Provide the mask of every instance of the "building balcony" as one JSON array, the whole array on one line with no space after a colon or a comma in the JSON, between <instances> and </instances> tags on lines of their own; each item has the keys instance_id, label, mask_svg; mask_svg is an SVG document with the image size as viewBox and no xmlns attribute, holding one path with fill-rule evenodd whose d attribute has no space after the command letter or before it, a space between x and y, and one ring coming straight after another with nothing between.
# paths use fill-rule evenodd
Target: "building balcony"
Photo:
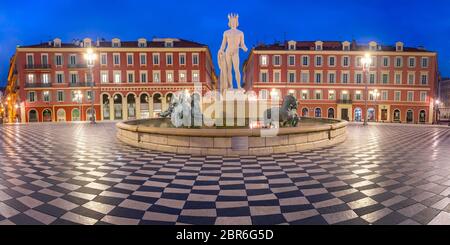
<instances>
[{"instance_id":1,"label":"building balcony","mask_svg":"<svg viewBox=\"0 0 450 245\"><path fill-rule=\"evenodd\" d=\"M75 69L83 69L88 68L87 65L88 64L68 64L68 68Z\"/></svg>"},{"instance_id":2,"label":"building balcony","mask_svg":"<svg viewBox=\"0 0 450 245\"><path fill-rule=\"evenodd\" d=\"M88 87L95 86L95 83L89 82L78 82L76 83L69 83L69 87Z\"/></svg>"},{"instance_id":3,"label":"building balcony","mask_svg":"<svg viewBox=\"0 0 450 245\"><path fill-rule=\"evenodd\" d=\"M345 100L343 99L339 99L341 100L337 100L337 104L353 104L353 101L349 99Z\"/></svg>"},{"instance_id":4,"label":"building balcony","mask_svg":"<svg viewBox=\"0 0 450 245\"><path fill-rule=\"evenodd\" d=\"M51 69L51 65L49 64L27 64L23 67L28 70L33 69Z\"/></svg>"},{"instance_id":5,"label":"building balcony","mask_svg":"<svg viewBox=\"0 0 450 245\"><path fill-rule=\"evenodd\" d=\"M26 83L25 86L25 88L45 88L52 87L52 84L50 83Z\"/></svg>"}]
</instances>

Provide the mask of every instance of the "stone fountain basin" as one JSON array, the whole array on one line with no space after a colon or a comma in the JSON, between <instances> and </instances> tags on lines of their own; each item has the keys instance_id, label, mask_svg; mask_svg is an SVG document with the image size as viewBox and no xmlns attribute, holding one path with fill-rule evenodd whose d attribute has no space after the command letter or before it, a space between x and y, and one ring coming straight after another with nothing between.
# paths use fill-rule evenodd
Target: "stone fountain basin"
<instances>
[{"instance_id":1,"label":"stone fountain basin","mask_svg":"<svg viewBox=\"0 0 450 245\"><path fill-rule=\"evenodd\" d=\"M203 156L211 155L216 156L261 156L273 154L290 153L299 152L332 146L344 142L346 138L348 122L336 120L324 120L326 123L315 125L302 125L295 127L279 128L276 136L266 137L267 129L233 128L182 128L160 127L162 119L147 119L122 122L117 124L117 136L119 140L128 145L162 152ZM153 123L158 126L152 126Z\"/></svg>"}]
</instances>

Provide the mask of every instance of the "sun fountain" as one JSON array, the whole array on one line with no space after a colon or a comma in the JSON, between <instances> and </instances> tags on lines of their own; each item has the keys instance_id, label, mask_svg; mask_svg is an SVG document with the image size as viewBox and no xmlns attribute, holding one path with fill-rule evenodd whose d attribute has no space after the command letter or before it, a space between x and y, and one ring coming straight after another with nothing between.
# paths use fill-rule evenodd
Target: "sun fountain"
<instances>
[{"instance_id":1,"label":"sun fountain","mask_svg":"<svg viewBox=\"0 0 450 245\"><path fill-rule=\"evenodd\" d=\"M212 91L202 97L199 93L191 93L187 91L180 91L173 96L168 110L162 113L160 118L147 119L122 122L117 124L118 131L117 136L124 143L132 146L164 152L180 154L234 156L252 155L256 156L283 153L290 153L331 146L345 141L347 122L331 119L300 118L296 111L298 104L296 98L290 95L285 97L281 106L277 99L261 100L252 92L241 89L241 77L239 69L239 49L247 50L244 40L244 33L237 29L239 16L231 13L228 17L230 29L224 32L221 48L218 53L218 61L220 70L219 91ZM238 89L232 89L232 72L233 68Z\"/></svg>"}]
</instances>

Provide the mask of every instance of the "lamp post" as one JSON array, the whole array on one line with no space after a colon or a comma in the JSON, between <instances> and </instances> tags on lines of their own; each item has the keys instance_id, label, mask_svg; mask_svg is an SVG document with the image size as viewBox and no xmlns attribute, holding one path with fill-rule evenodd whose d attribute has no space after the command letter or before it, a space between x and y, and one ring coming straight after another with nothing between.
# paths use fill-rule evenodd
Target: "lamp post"
<instances>
[{"instance_id":1,"label":"lamp post","mask_svg":"<svg viewBox=\"0 0 450 245\"><path fill-rule=\"evenodd\" d=\"M87 65L87 66L89 69L91 81L90 80L91 94L91 109L90 113L91 119L91 123L94 124L96 123L95 119L94 104L94 76L93 71L94 63L97 58L97 56L94 52L93 49L89 48L85 54L84 57L86 61Z\"/></svg>"},{"instance_id":2,"label":"lamp post","mask_svg":"<svg viewBox=\"0 0 450 245\"><path fill-rule=\"evenodd\" d=\"M440 119L439 116L439 110L440 100L438 100L440 99L436 100L435 105L435 115L436 113L435 120L436 124L439 124Z\"/></svg>"},{"instance_id":3,"label":"lamp post","mask_svg":"<svg viewBox=\"0 0 450 245\"><path fill-rule=\"evenodd\" d=\"M361 60L363 68L363 72L367 73L366 74L365 91L365 103L364 122L364 126L367 126L368 124L368 96L369 98L368 86L370 79L370 68L372 61L369 53L366 53L364 57Z\"/></svg>"}]
</instances>

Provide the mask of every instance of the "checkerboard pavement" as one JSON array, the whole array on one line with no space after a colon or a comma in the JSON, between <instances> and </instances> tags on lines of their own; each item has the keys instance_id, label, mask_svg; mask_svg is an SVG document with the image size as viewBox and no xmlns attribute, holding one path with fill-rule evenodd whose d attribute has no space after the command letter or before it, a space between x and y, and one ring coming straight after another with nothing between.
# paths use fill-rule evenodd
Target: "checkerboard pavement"
<instances>
[{"instance_id":1,"label":"checkerboard pavement","mask_svg":"<svg viewBox=\"0 0 450 245\"><path fill-rule=\"evenodd\" d=\"M82 124L44 124L9 126L0 126L0 224L127 224L134 225L161 224L165 225L182 224L245 224L450 224L450 129L442 128L379 125L366 128L353 125L349 127L348 140L341 145L324 149L288 154L273 155L262 157L247 157L233 158L218 156L199 157L161 153L125 146L116 140L114 123L101 123L96 125Z\"/></svg>"}]
</instances>

